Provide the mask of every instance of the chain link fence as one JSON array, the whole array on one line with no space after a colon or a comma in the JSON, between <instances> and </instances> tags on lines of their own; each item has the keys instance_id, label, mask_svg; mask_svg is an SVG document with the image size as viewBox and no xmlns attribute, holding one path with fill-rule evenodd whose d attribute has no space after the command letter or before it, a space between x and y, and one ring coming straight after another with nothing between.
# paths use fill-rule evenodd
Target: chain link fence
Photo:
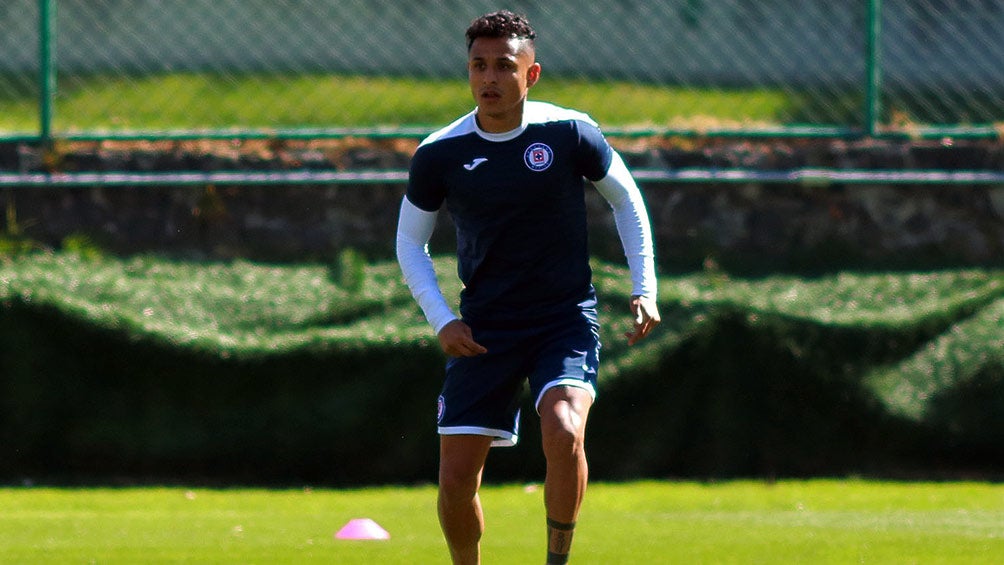
<instances>
[{"instance_id":1,"label":"chain link fence","mask_svg":"<svg viewBox=\"0 0 1004 565\"><path fill-rule=\"evenodd\" d=\"M77 139L379 135L421 135L471 109L472 102L466 85L464 31L474 17L499 7L489 1L433 0L3 0L0 11L0 139ZM709 135L872 136L964 136L998 138L1004 129L1004 0L556 0L541 2L512 0L507 7L527 14L538 31L538 56L546 74L530 96L589 111L611 135L638 133Z\"/></svg>"}]
</instances>

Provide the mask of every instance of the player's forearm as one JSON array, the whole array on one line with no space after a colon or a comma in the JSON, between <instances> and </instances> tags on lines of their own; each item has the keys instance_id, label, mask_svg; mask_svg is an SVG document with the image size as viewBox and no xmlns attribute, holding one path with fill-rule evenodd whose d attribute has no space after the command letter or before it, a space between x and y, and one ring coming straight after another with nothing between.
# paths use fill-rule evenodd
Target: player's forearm
<instances>
[{"instance_id":1,"label":"player's forearm","mask_svg":"<svg viewBox=\"0 0 1004 565\"><path fill-rule=\"evenodd\" d=\"M448 323L456 318L439 288L433 264L427 245L435 226L436 213L424 211L414 206L405 198L402 203L396 239L396 254L406 284L434 330L437 334Z\"/></svg>"},{"instance_id":2,"label":"player's forearm","mask_svg":"<svg viewBox=\"0 0 1004 565\"><path fill-rule=\"evenodd\" d=\"M657 283L654 256L654 248L650 223L645 208L641 193L620 155L615 152L606 176L594 184L610 205L613 211L615 222L632 277L632 294L656 299Z\"/></svg>"}]
</instances>

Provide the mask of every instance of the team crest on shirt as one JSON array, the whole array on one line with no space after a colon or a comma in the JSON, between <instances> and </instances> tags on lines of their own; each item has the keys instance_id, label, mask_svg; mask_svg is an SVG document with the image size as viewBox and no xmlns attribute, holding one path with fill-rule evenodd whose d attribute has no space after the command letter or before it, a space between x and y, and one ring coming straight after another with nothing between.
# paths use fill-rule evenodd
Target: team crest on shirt
<instances>
[{"instance_id":1,"label":"team crest on shirt","mask_svg":"<svg viewBox=\"0 0 1004 565\"><path fill-rule=\"evenodd\" d=\"M441 394L438 398L437 407L437 423L442 421L445 409L445 399Z\"/></svg>"},{"instance_id":2,"label":"team crest on shirt","mask_svg":"<svg viewBox=\"0 0 1004 565\"><path fill-rule=\"evenodd\" d=\"M541 143L533 143L525 150L524 157L525 164L532 170L538 172L546 170L551 164L553 160L553 151L548 145Z\"/></svg>"}]
</instances>

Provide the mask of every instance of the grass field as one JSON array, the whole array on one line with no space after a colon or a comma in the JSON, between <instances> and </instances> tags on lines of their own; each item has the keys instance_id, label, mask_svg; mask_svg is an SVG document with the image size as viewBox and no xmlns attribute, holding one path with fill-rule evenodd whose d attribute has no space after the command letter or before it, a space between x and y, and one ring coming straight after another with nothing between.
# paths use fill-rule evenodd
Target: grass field
<instances>
[{"instance_id":1,"label":"grass field","mask_svg":"<svg viewBox=\"0 0 1004 565\"><path fill-rule=\"evenodd\" d=\"M186 129L442 126L474 107L466 81L329 75L256 75L222 76L186 73L136 77L120 76L70 77L60 82L54 113L54 126L57 131L175 130ZM554 79L543 81L534 88L532 97L587 111L599 122L608 126L642 126L656 124L689 127L751 123L775 123L791 111L791 96L779 89L722 89L674 88L636 83ZM37 94L0 76L0 133L35 131L38 127Z\"/></svg>"},{"instance_id":2,"label":"grass field","mask_svg":"<svg viewBox=\"0 0 1004 565\"><path fill-rule=\"evenodd\" d=\"M592 485L580 519L573 562L580 564L702 563L921 564L987 564L1004 562L1004 485L977 483L894 483L853 480L817 480L774 483L728 482L715 484L656 482ZM173 488L76 489L0 488L0 563L262 563L417 564L444 563L446 554L435 514L435 489L428 486L350 490L216 490ZM532 485L487 486L482 492L488 526L483 546L485 564L522 564L543 562L542 490ZM342 541L333 534L350 519L370 517L390 532L390 541Z\"/></svg>"}]
</instances>

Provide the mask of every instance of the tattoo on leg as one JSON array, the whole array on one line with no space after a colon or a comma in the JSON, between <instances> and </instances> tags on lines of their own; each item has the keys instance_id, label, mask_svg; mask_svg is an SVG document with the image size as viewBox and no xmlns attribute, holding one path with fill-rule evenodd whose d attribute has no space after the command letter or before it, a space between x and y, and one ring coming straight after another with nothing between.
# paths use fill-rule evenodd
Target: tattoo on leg
<instances>
[{"instance_id":1,"label":"tattoo on leg","mask_svg":"<svg viewBox=\"0 0 1004 565\"><path fill-rule=\"evenodd\" d=\"M568 557L570 550L575 527L575 523L563 523L547 518L548 536L548 559L547 563L550 565L562 565L568 562Z\"/></svg>"}]
</instances>

